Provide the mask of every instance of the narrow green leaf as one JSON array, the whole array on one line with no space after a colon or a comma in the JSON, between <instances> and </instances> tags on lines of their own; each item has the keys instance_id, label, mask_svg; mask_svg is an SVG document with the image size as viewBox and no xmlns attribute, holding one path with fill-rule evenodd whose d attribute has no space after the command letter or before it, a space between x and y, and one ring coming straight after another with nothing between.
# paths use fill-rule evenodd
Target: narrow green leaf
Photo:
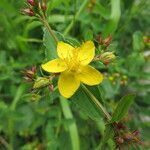
<instances>
[{"instance_id":1,"label":"narrow green leaf","mask_svg":"<svg viewBox=\"0 0 150 150\"><path fill-rule=\"evenodd\" d=\"M72 145L72 149L75 150L80 150L80 144L78 132L77 126L75 122L75 121L71 123L68 125L68 126L71 139ZM73 119L73 116L69 106L68 100L61 96L60 97L60 102L62 107L63 113L65 117L65 118L69 120L69 119Z\"/></svg>"},{"instance_id":2,"label":"narrow green leaf","mask_svg":"<svg viewBox=\"0 0 150 150\"><path fill-rule=\"evenodd\" d=\"M46 58L49 60L53 59L57 57L56 49L56 45L54 39L53 38L47 30L45 27L44 32L43 41L45 48L46 46L46 52L45 50L46 54Z\"/></svg>"},{"instance_id":3,"label":"narrow green leaf","mask_svg":"<svg viewBox=\"0 0 150 150\"><path fill-rule=\"evenodd\" d=\"M85 112L83 113L92 119L92 120L99 121L101 118L101 114L97 107L95 105L91 100L89 96L87 96L85 92L80 88L76 94L71 98L73 105L74 105L82 111Z\"/></svg>"},{"instance_id":4,"label":"narrow green leaf","mask_svg":"<svg viewBox=\"0 0 150 150\"><path fill-rule=\"evenodd\" d=\"M95 11L99 13L103 18L108 19L109 19L110 13L109 9L104 7L101 3L100 5L100 2L97 2L95 7Z\"/></svg>"},{"instance_id":5,"label":"narrow green leaf","mask_svg":"<svg viewBox=\"0 0 150 150\"><path fill-rule=\"evenodd\" d=\"M103 33L105 37L106 37L111 34L114 33L117 28L119 20L121 15L121 11L120 0L111 0L111 12L110 19L108 23L104 29Z\"/></svg>"},{"instance_id":6,"label":"narrow green leaf","mask_svg":"<svg viewBox=\"0 0 150 150\"><path fill-rule=\"evenodd\" d=\"M26 86L25 84L20 84L20 86L18 88L14 98L11 104L10 108L11 110L15 110L18 102L19 102L20 99L23 93L25 92Z\"/></svg>"},{"instance_id":7,"label":"narrow green leaf","mask_svg":"<svg viewBox=\"0 0 150 150\"><path fill-rule=\"evenodd\" d=\"M135 95L134 94L130 94L125 96L123 97L122 97L115 110L112 116L111 123L120 121L126 114L128 112L129 108L133 102L135 97Z\"/></svg>"},{"instance_id":8,"label":"narrow green leaf","mask_svg":"<svg viewBox=\"0 0 150 150\"><path fill-rule=\"evenodd\" d=\"M104 133L104 138L105 144L113 134L114 132L113 133L113 129L112 125L108 124L107 126L106 124L105 135Z\"/></svg>"},{"instance_id":9,"label":"narrow green leaf","mask_svg":"<svg viewBox=\"0 0 150 150\"><path fill-rule=\"evenodd\" d=\"M104 136L102 140L102 144L100 145L100 149L103 150L105 150L105 145L110 138L113 137L114 133L113 128L111 124L107 124L105 130Z\"/></svg>"},{"instance_id":10,"label":"narrow green leaf","mask_svg":"<svg viewBox=\"0 0 150 150\"><path fill-rule=\"evenodd\" d=\"M28 37L29 33L36 28L41 26L42 25L41 22L37 21L33 21L28 24L27 25L25 29L24 30L23 37Z\"/></svg>"},{"instance_id":11,"label":"narrow green leaf","mask_svg":"<svg viewBox=\"0 0 150 150\"><path fill-rule=\"evenodd\" d=\"M5 65L7 61L6 56L6 51L0 51L0 66Z\"/></svg>"}]
</instances>

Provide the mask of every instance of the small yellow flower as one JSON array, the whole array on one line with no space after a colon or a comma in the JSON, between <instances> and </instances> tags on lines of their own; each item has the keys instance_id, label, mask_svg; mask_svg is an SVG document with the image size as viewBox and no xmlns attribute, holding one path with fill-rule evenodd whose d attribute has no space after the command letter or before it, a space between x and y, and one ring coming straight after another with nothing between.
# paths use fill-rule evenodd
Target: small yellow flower
<instances>
[{"instance_id":1,"label":"small yellow flower","mask_svg":"<svg viewBox=\"0 0 150 150\"><path fill-rule=\"evenodd\" d=\"M97 70L88 64L91 62L94 57L95 53L95 47L93 42L91 41L87 41L79 47L73 47L70 45L66 43L62 42L58 42L57 48L58 58L48 62L47 63L42 65L42 67L45 71L53 73L60 73L59 79L58 82L58 88L61 94L62 95L67 98L71 97L76 91L79 87L81 82L82 83L89 85L96 85L102 82L103 78L103 75Z\"/></svg>"}]
</instances>

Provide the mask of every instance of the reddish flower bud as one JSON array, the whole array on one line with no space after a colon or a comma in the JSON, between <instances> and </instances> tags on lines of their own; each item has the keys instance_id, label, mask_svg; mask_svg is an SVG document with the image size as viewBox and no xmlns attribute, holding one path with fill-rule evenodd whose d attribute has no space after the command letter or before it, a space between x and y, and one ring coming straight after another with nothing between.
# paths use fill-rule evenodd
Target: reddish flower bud
<instances>
[{"instance_id":1,"label":"reddish flower bud","mask_svg":"<svg viewBox=\"0 0 150 150\"><path fill-rule=\"evenodd\" d=\"M29 8L25 8L27 9L22 9L21 11L24 15L33 16L35 15L33 10Z\"/></svg>"},{"instance_id":2,"label":"reddish flower bud","mask_svg":"<svg viewBox=\"0 0 150 150\"><path fill-rule=\"evenodd\" d=\"M108 37L107 38L103 40L103 44L108 46L108 44L109 46L112 40L112 36L110 36Z\"/></svg>"},{"instance_id":3,"label":"reddish flower bud","mask_svg":"<svg viewBox=\"0 0 150 150\"><path fill-rule=\"evenodd\" d=\"M47 8L46 3L42 3L41 8L43 11L46 11Z\"/></svg>"},{"instance_id":4,"label":"reddish flower bud","mask_svg":"<svg viewBox=\"0 0 150 150\"><path fill-rule=\"evenodd\" d=\"M101 46L103 44L103 40L101 36L99 34L96 38L96 40Z\"/></svg>"},{"instance_id":5,"label":"reddish flower bud","mask_svg":"<svg viewBox=\"0 0 150 150\"><path fill-rule=\"evenodd\" d=\"M35 73L37 70L36 66L32 66L31 71Z\"/></svg>"},{"instance_id":6,"label":"reddish flower bud","mask_svg":"<svg viewBox=\"0 0 150 150\"><path fill-rule=\"evenodd\" d=\"M134 137L133 136L131 133L125 133L123 137L125 141L130 142L132 141Z\"/></svg>"},{"instance_id":7,"label":"reddish flower bud","mask_svg":"<svg viewBox=\"0 0 150 150\"><path fill-rule=\"evenodd\" d=\"M103 39L101 35L99 35L96 37L96 41L101 45L109 46L112 40L112 36L108 36L107 38Z\"/></svg>"},{"instance_id":8,"label":"reddish flower bud","mask_svg":"<svg viewBox=\"0 0 150 150\"><path fill-rule=\"evenodd\" d=\"M124 143L124 139L120 137L118 137L117 139L116 137L116 142L119 144L123 144Z\"/></svg>"},{"instance_id":9,"label":"reddish flower bud","mask_svg":"<svg viewBox=\"0 0 150 150\"><path fill-rule=\"evenodd\" d=\"M52 92L54 91L54 87L51 83L48 87L51 93Z\"/></svg>"},{"instance_id":10,"label":"reddish flower bud","mask_svg":"<svg viewBox=\"0 0 150 150\"><path fill-rule=\"evenodd\" d=\"M132 135L137 136L139 136L140 132L137 130L136 130L132 132Z\"/></svg>"},{"instance_id":11,"label":"reddish flower bud","mask_svg":"<svg viewBox=\"0 0 150 150\"><path fill-rule=\"evenodd\" d=\"M119 122L120 123L116 123L114 124L115 126L118 130L122 130L126 129L126 126Z\"/></svg>"},{"instance_id":12,"label":"reddish flower bud","mask_svg":"<svg viewBox=\"0 0 150 150\"><path fill-rule=\"evenodd\" d=\"M27 0L27 1L31 6L35 6L35 4L34 0Z\"/></svg>"},{"instance_id":13,"label":"reddish flower bud","mask_svg":"<svg viewBox=\"0 0 150 150\"><path fill-rule=\"evenodd\" d=\"M31 69L26 70L22 71L22 72L24 76L23 78L28 82L30 82L34 81L34 80L36 73L37 72L36 67L32 67Z\"/></svg>"}]
</instances>

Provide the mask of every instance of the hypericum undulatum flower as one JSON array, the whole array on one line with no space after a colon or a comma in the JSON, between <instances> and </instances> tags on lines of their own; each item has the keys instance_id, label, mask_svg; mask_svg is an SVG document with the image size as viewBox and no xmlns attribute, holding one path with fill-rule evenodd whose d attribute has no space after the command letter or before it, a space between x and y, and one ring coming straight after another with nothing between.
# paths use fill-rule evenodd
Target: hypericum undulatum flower
<instances>
[{"instance_id":1,"label":"hypericum undulatum flower","mask_svg":"<svg viewBox=\"0 0 150 150\"><path fill-rule=\"evenodd\" d=\"M97 70L88 64L92 61L95 55L95 47L93 42L92 41L88 41L84 43L79 47L74 47L68 44L61 41L62 42L58 42L57 48L58 58L48 62L42 65L42 68L46 71L52 73L60 73L59 79L58 82L58 88L61 94L62 95L67 98L71 97L76 91L79 87L81 82L82 83L92 86L92 85L96 85L102 82L103 78L103 75Z\"/></svg>"}]
</instances>

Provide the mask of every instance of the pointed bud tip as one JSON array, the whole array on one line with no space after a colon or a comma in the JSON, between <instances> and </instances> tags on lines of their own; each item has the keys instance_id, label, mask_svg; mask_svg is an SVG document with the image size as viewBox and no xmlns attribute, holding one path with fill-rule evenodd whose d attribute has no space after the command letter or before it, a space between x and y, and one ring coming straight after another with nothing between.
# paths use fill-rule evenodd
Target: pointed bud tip
<instances>
[{"instance_id":1,"label":"pointed bud tip","mask_svg":"<svg viewBox=\"0 0 150 150\"><path fill-rule=\"evenodd\" d=\"M32 16L34 16L35 15L32 9L28 8L24 8L26 9L21 9L21 13L25 15Z\"/></svg>"},{"instance_id":2,"label":"pointed bud tip","mask_svg":"<svg viewBox=\"0 0 150 150\"><path fill-rule=\"evenodd\" d=\"M27 4L28 2L31 6L35 6L35 1L33 0L27 0Z\"/></svg>"},{"instance_id":3,"label":"pointed bud tip","mask_svg":"<svg viewBox=\"0 0 150 150\"><path fill-rule=\"evenodd\" d=\"M42 3L41 9L44 11L46 11L47 7L45 3Z\"/></svg>"}]
</instances>

